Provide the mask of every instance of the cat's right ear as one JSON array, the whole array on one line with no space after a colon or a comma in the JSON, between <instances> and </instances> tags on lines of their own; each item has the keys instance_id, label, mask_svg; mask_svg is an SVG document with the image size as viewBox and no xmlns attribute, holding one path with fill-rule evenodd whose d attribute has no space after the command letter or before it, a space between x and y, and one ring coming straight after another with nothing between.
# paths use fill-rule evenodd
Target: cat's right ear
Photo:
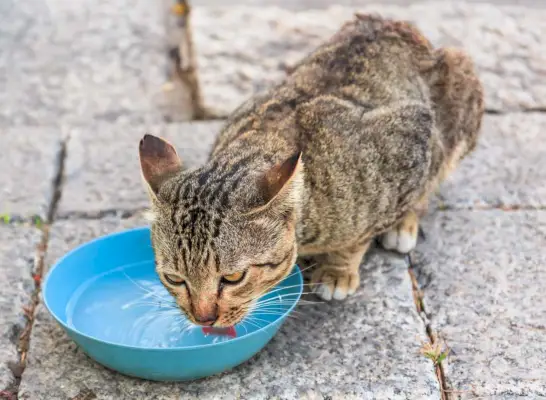
<instances>
[{"instance_id":1,"label":"cat's right ear","mask_svg":"<svg viewBox=\"0 0 546 400\"><path fill-rule=\"evenodd\" d=\"M161 184L174 175L180 172L182 167L181 161L174 147L166 141L158 137L146 133L139 143L139 154L142 174L149 187L151 193L155 196L158 192Z\"/></svg>"}]
</instances>

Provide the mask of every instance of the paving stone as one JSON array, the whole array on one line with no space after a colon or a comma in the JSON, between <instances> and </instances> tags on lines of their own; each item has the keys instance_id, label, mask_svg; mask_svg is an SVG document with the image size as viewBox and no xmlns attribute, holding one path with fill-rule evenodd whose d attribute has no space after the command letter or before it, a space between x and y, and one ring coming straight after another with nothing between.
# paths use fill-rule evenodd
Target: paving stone
<instances>
[{"instance_id":1,"label":"paving stone","mask_svg":"<svg viewBox=\"0 0 546 400\"><path fill-rule=\"evenodd\" d=\"M165 136L176 145L182 158L188 167L194 167L206 161L209 149L221 127L221 122L197 122L137 128L125 126L109 125L74 132L68 146L68 157L66 165L66 180L60 207L60 216L84 214L91 216L114 210L129 211L145 208L148 202L140 176L136 146L143 133L147 131ZM433 207L467 208L494 207L542 207L546 198L546 160L543 156L546 150L541 139L546 120L546 115L539 113L512 113L505 115L485 115L482 134L476 151L463 161L457 170L441 186L438 198Z\"/></svg>"},{"instance_id":2,"label":"paving stone","mask_svg":"<svg viewBox=\"0 0 546 400\"><path fill-rule=\"evenodd\" d=\"M315 9L322 9L327 8L332 5L332 0L243 0L237 0L232 3L251 6L279 6L283 8L296 10ZM488 3L503 5L523 5L527 7L544 8L545 4L532 0L489 0ZM377 4L377 0L336 0L336 5L353 6L363 6L371 4ZM208 6L217 6L225 4L224 0L200 0L198 4ZM383 3L402 5L408 6L412 4L415 0L385 0ZM445 0L434 0L435 4L445 2ZM483 2L483 0L471 0L470 3L477 2Z\"/></svg>"},{"instance_id":3,"label":"paving stone","mask_svg":"<svg viewBox=\"0 0 546 400\"><path fill-rule=\"evenodd\" d=\"M544 108L546 104L545 56L546 44L540 39L546 35L546 9L530 9L523 7L499 7L494 5L459 2L427 2L403 6L382 4L355 6L333 6L323 9L288 10L273 6L252 7L247 5L211 6L195 6L192 21L199 74L205 106L219 115L226 115L253 93L258 92L282 80L286 66L292 65L332 35L346 21L353 18L354 11L379 13L390 17L414 21L435 45L463 46L473 57L486 90L486 107L496 110L510 110Z\"/></svg>"},{"instance_id":4,"label":"paving stone","mask_svg":"<svg viewBox=\"0 0 546 400\"><path fill-rule=\"evenodd\" d=\"M523 212L505 212L497 211L454 211L437 213L426 219L427 241L419 246L415 262L420 283L424 290L426 311L433 328L452 350L445 367L448 385L463 399L478 398L510 399L521 397L537 399L546 396L546 300L544 294L544 283L546 279L546 211Z\"/></svg>"},{"instance_id":5,"label":"paving stone","mask_svg":"<svg viewBox=\"0 0 546 400\"><path fill-rule=\"evenodd\" d=\"M32 277L36 247L40 238L40 231L32 227L9 225L0 225L0 282L2 282L2 289L0 293L0 390L10 390L15 381L15 377L10 366L17 365L19 361L17 346L18 338L26 323L23 313L23 307L29 303L31 294L34 288Z\"/></svg>"},{"instance_id":6,"label":"paving stone","mask_svg":"<svg viewBox=\"0 0 546 400\"><path fill-rule=\"evenodd\" d=\"M49 128L22 127L0 129L0 136L2 152L0 160L0 214L8 216L13 219L29 217L35 215L45 217L52 193L54 175L56 170L57 157L61 138L60 132Z\"/></svg>"},{"instance_id":7,"label":"paving stone","mask_svg":"<svg viewBox=\"0 0 546 400\"><path fill-rule=\"evenodd\" d=\"M211 146L221 126L221 122L196 122L176 124L142 126L138 127L114 124L107 124L85 129L72 131L68 145L64 187L59 209L59 216L71 214L99 215L108 210L137 210L149 206L146 190L141 178L140 167L138 156L138 144L144 133L150 133L164 137L176 146L180 156L188 168L198 166L206 161Z\"/></svg>"},{"instance_id":8,"label":"paving stone","mask_svg":"<svg viewBox=\"0 0 546 400\"><path fill-rule=\"evenodd\" d=\"M507 207L542 207L546 205L546 147L544 132L546 125L546 114L538 113L511 113L503 116L491 115L485 116L480 140L475 152L467 157L449 178L441 185L439 199L440 207L473 208L496 206Z\"/></svg>"},{"instance_id":9,"label":"paving stone","mask_svg":"<svg viewBox=\"0 0 546 400\"><path fill-rule=\"evenodd\" d=\"M166 57L164 23L164 12L161 2L151 2L147 0L80 0L76 1L56 0L3 0L0 6L0 92L0 125L56 125L62 122L73 124L85 122L92 119L111 121L130 121L134 123L145 121L160 121L162 101L161 87L166 78Z\"/></svg>"},{"instance_id":10,"label":"paving stone","mask_svg":"<svg viewBox=\"0 0 546 400\"><path fill-rule=\"evenodd\" d=\"M439 399L439 390L431 363L419 354L420 341L426 337L421 320L416 314L407 267L404 259L378 252L370 256L364 267L362 287L348 302L300 306L298 319L289 319L269 345L253 359L229 372L203 380L184 383L154 383L125 377L101 367L85 356L67 337L42 307L33 330L27 367L21 383L19 399L69 399L85 390L90 390L100 399L133 399L142 397L158 399L264 399L268 398L289 399L314 399L329 396L333 399ZM67 220L55 223L52 229L48 260L54 260L78 243L109 231L140 224L140 220L118 220L109 218L101 220Z\"/></svg>"}]
</instances>

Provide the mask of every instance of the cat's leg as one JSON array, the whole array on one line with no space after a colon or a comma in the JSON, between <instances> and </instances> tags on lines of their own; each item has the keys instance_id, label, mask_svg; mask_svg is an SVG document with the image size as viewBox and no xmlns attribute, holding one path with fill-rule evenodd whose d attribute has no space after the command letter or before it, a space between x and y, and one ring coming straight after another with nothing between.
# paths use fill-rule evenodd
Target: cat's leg
<instances>
[{"instance_id":1,"label":"cat's leg","mask_svg":"<svg viewBox=\"0 0 546 400\"><path fill-rule=\"evenodd\" d=\"M354 294L360 283L359 268L363 257L369 247L370 242L353 246L342 250L329 253L316 258L319 265L313 273L311 277L311 283L314 291L317 295L325 300L343 300L349 295Z\"/></svg>"},{"instance_id":2,"label":"cat's leg","mask_svg":"<svg viewBox=\"0 0 546 400\"><path fill-rule=\"evenodd\" d=\"M394 228L382 235L380 239L382 247L388 250L394 250L403 254L407 254L415 248L418 240L419 232L419 218L425 214L429 205L429 200L428 195L424 195L403 218Z\"/></svg>"},{"instance_id":3,"label":"cat's leg","mask_svg":"<svg viewBox=\"0 0 546 400\"><path fill-rule=\"evenodd\" d=\"M416 212L412 210L409 210L400 223L391 230L381 236L381 245L387 250L394 250L400 253L405 254L413 250L416 246L418 237L419 223L418 217Z\"/></svg>"},{"instance_id":4,"label":"cat's leg","mask_svg":"<svg viewBox=\"0 0 546 400\"><path fill-rule=\"evenodd\" d=\"M433 164L440 160L439 167L434 176L429 182L428 193L432 192L457 166L463 157L475 148L484 111L483 90L481 83L475 71L471 58L464 52L458 49L450 48L442 48L435 51L436 60L427 71L423 73L431 89L431 98L435 114L435 123L438 130L441 143L440 147L433 151ZM418 221L419 215L423 215L428 205L428 194L411 209L396 227L382 236L381 241L384 248L390 250L395 250L401 253L407 253L414 249L417 242L419 227Z\"/></svg>"}]
</instances>

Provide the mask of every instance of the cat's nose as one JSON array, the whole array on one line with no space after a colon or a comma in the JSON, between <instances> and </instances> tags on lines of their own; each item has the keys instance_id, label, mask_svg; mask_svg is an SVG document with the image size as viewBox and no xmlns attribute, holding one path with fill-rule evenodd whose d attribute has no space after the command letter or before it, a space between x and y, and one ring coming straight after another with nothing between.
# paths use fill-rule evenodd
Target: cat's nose
<instances>
[{"instance_id":1,"label":"cat's nose","mask_svg":"<svg viewBox=\"0 0 546 400\"><path fill-rule=\"evenodd\" d=\"M214 324L218 318L218 316L216 312L213 314L207 314L203 316L201 315L194 315L196 322L197 322L202 325L210 326Z\"/></svg>"},{"instance_id":2,"label":"cat's nose","mask_svg":"<svg viewBox=\"0 0 546 400\"><path fill-rule=\"evenodd\" d=\"M210 326L214 324L218 318L218 309L216 304L213 305L200 303L197 307L194 308L194 317L197 323L202 324L200 325Z\"/></svg>"},{"instance_id":3,"label":"cat's nose","mask_svg":"<svg viewBox=\"0 0 546 400\"><path fill-rule=\"evenodd\" d=\"M208 319L202 319L196 316L195 315L196 322L197 322L202 325L208 326L212 326L216 321L217 320L217 316L210 316L206 318Z\"/></svg>"}]
</instances>

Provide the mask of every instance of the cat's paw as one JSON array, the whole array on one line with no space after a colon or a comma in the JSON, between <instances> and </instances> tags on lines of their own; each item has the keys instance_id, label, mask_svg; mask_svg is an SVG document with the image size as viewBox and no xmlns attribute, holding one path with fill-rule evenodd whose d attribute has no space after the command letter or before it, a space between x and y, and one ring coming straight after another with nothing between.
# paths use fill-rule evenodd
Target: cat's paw
<instances>
[{"instance_id":1,"label":"cat's paw","mask_svg":"<svg viewBox=\"0 0 546 400\"><path fill-rule=\"evenodd\" d=\"M338 270L326 267L320 267L312 273L311 282L313 290L317 296L327 301L334 299L337 300L343 300L348 296L354 294L360 283L360 279L358 270L354 271L344 270Z\"/></svg>"},{"instance_id":2,"label":"cat's paw","mask_svg":"<svg viewBox=\"0 0 546 400\"><path fill-rule=\"evenodd\" d=\"M418 231L416 228L415 231L401 228L396 228L382 235L381 240L382 247L387 250L394 250L402 254L406 254L413 250L416 246L418 237Z\"/></svg>"}]
</instances>

